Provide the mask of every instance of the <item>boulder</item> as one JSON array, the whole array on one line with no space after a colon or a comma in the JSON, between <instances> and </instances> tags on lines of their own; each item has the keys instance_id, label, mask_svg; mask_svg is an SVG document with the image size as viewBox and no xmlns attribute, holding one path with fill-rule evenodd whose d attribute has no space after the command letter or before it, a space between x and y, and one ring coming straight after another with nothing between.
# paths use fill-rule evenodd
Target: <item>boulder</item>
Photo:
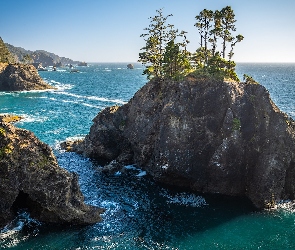
<instances>
[{"instance_id":1,"label":"boulder","mask_svg":"<svg viewBox=\"0 0 295 250\"><path fill-rule=\"evenodd\" d=\"M75 173L71 173L59 167L50 147L36 138L33 133L26 130L17 128L6 122L0 121L0 226L4 226L8 222L13 219L16 213L20 209L28 209L32 217L44 222L51 223L68 224L85 225L99 222L101 219L100 214L104 211L102 209L84 204L84 197L80 190L78 182L78 177Z\"/></svg>"},{"instance_id":2,"label":"boulder","mask_svg":"<svg viewBox=\"0 0 295 250\"><path fill-rule=\"evenodd\" d=\"M157 181L206 193L217 193L226 195L248 197L258 209L266 207L281 199L294 199L295 189L295 137L294 122L273 103L267 90L262 85L231 82L226 82L188 77L184 80L179 82L171 81L160 81L152 80L140 89L128 103L120 107L112 107L104 109L95 117L89 133L79 145L75 145L74 151L82 152L85 156L110 161L115 160L124 164L134 163L145 170Z\"/></svg>"},{"instance_id":3,"label":"boulder","mask_svg":"<svg viewBox=\"0 0 295 250\"><path fill-rule=\"evenodd\" d=\"M47 84L39 75L37 69L33 65L21 64L14 64L0 63L0 91L14 91L35 90L39 90L52 89L53 87Z\"/></svg>"}]
</instances>

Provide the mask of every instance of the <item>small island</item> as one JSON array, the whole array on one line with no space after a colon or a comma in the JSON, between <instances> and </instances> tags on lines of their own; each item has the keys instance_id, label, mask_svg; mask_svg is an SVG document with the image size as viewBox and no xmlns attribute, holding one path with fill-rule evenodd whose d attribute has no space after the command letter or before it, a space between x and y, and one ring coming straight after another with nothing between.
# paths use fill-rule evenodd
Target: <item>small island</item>
<instances>
[{"instance_id":1,"label":"small island","mask_svg":"<svg viewBox=\"0 0 295 250\"><path fill-rule=\"evenodd\" d=\"M85 62L82 62L78 63L78 66L85 66L89 65Z\"/></svg>"},{"instance_id":2,"label":"small island","mask_svg":"<svg viewBox=\"0 0 295 250\"><path fill-rule=\"evenodd\" d=\"M127 64L127 69L134 69L134 65L132 64Z\"/></svg>"},{"instance_id":3,"label":"small island","mask_svg":"<svg viewBox=\"0 0 295 250\"><path fill-rule=\"evenodd\" d=\"M150 32L142 35L147 44L139 55L141 61L146 67L144 71L150 81L139 90L129 102L121 107L115 106L104 109L94 119L88 135L81 141L72 144L72 150L82 154L87 157L96 158L110 162L106 169L117 171L126 164L136 164L153 177L156 181L200 192L246 197L259 209L272 207L281 199L295 199L295 155L295 122L278 108L271 99L267 90L246 74L241 82L235 72L235 63L232 59L235 46L244 39L242 35L234 35L236 22L233 10L228 6L219 11L203 10L196 18L196 26L200 34L201 46L195 53L188 52L186 46L188 42L184 31L178 33L177 29L169 32L165 30L165 22L170 15L165 17L160 9L152 20L152 25L145 29ZM156 43L164 33L172 35L160 44ZM176 41L175 37L182 38L181 42ZM222 17L222 23L215 20ZM203 23L210 22L210 26ZM71 146L67 144L68 151ZM217 44L218 38L221 44Z\"/></svg>"},{"instance_id":4,"label":"small island","mask_svg":"<svg viewBox=\"0 0 295 250\"><path fill-rule=\"evenodd\" d=\"M9 52L2 39L0 37L0 91L13 91L36 90L41 90L52 89L53 87L48 84L40 77L36 68L32 65L24 63L17 63L11 53Z\"/></svg>"}]
</instances>

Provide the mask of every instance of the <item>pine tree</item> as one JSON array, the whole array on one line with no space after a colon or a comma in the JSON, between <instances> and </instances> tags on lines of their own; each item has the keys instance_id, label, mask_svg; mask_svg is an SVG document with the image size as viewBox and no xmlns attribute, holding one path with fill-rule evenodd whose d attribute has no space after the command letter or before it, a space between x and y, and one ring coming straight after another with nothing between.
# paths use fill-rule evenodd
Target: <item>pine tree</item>
<instances>
[{"instance_id":1,"label":"pine tree","mask_svg":"<svg viewBox=\"0 0 295 250\"><path fill-rule=\"evenodd\" d=\"M14 57L13 56L9 51L3 41L1 37L0 38L0 63L7 63L11 64L16 62Z\"/></svg>"},{"instance_id":2,"label":"pine tree","mask_svg":"<svg viewBox=\"0 0 295 250\"><path fill-rule=\"evenodd\" d=\"M144 29L149 32L141 35L141 37L144 37L146 42L146 46L142 48L143 52L139 53L139 60L146 67L143 73L147 74L148 80L155 77L159 79L170 78L177 79L191 70L190 59L190 53L186 49L187 45L189 42L186 37L186 32L184 31L179 32L172 24L166 24L167 19L173 15L163 16L162 9L159 9L155 17L151 18L151 23L148 28ZM177 40L182 39L182 42Z\"/></svg>"},{"instance_id":3,"label":"pine tree","mask_svg":"<svg viewBox=\"0 0 295 250\"><path fill-rule=\"evenodd\" d=\"M226 55L226 51L227 43L231 43L233 41L234 37L232 36L232 32L237 30L236 29L235 24L236 20L235 19L235 15L231 7L229 6L227 6L220 11L221 16L221 23L220 36L222 40L222 56L224 59Z\"/></svg>"},{"instance_id":4,"label":"pine tree","mask_svg":"<svg viewBox=\"0 0 295 250\"><path fill-rule=\"evenodd\" d=\"M199 13L200 14L195 17L197 19L197 23L194 25L198 28L200 36L201 36L201 47L203 47L203 40L204 42L204 50L205 62L207 65L209 58L208 49L208 45L211 27L212 27L213 15L213 11L205 9Z\"/></svg>"},{"instance_id":5,"label":"pine tree","mask_svg":"<svg viewBox=\"0 0 295 250\"><path fill-rule=\"evenodd\" d=\"M163 67L164 53L167 42L167 27L166 22L168 18L173 15L163 16L163 12L162 9L156 10L157 15L148 19L152 20L149 26L150 27L143 29L149 32L141 35L146 42L146 46L140 49L144 51L139 54L139 62L142 62L143 65L146 65L146 68L143 73L148 75L148 79L155 77L162 79L164 78L163 71Z\"/></svg>"}]
</instances>

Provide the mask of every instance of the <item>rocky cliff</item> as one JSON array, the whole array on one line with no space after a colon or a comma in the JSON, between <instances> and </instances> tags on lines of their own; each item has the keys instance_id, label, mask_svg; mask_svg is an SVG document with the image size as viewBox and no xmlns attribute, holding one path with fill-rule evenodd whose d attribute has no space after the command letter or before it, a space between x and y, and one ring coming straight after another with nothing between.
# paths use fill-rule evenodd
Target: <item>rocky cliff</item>
<instances>
[{"instance_id":1,"label":"rocky cliff","mask_svg":"<svg viewBox=\"0 0 295 250\"><path fill-rule=\"evenodd\" d=\"M295 189L295 153L294 122L278 109L272 101L267 90L262 85L230 82L222 82L207 80L198 80L192 77L188 77L182 82L163 82L151 81L138 91L135 95L127 104L120 107L111 107L104 110L95 117L94 123L84 141L74 146L75 150L89 157L108 160L115 160L124 164L129 163L135 163L144 169L158 181L172 185L186 187L196 191L246 197L250 199L256 207L261 208L267 206L280 199L294 199Z\"/></svg>"},{"instance_id":2,"label":"rocky cliff","mask_svg":"<svg viewBox=\"0 0 295 250\"><path fill-rule=\"evenodd\" d=\"M7 119L7 115L4 119L0 119L0 227L3 226L14 217L17 210L21 208L25 208L29 210L32 217L44 222L67 224L74 224L83 225L95 223L101 220L100 214L104 211L95 207L89 206L84 203L84 198L79 188L77 175L69 172L59 167L51 150L48 146L37 139L32 132L17 128L10 124L2 121Z\"/></svg>"},{"instance_id":3,"label":"rocky cliff","mask_svg":"<svg viewBox=\"0 0 295 250\"><path fill-rule=\"evenodd\" d=\"M33 65L21 64L14 64L0 63L0 91L14 91L33 90L37 90L52 89L52 86L48 85L39 75L37 70Z\"/></svg>"}]
</instances>

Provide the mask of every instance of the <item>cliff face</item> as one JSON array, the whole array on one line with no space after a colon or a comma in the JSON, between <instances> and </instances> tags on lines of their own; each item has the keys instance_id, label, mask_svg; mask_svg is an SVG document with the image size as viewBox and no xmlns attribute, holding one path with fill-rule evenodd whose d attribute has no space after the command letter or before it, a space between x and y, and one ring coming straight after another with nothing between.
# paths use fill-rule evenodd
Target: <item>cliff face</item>
<instances>
[{"instance_id":1,"label":"cliff face","mask_svg":"<svg viewBox=\"0 0 295 250\"><path fill-rule=\"evenodd\" d=\"M84 204L84 198L79 188L77 175L69 172L59 167L51 150L48 146L37 139L34 134L26 130L19 129L8 123L4 122L0 118L0 226L4 226L8 222L15 216L15 212L21 208L26 208L30 211L31 216L45 222L67 224L77 224L81 225L95 223L101 220L100 214L104 210L90 206Z\"/></svg>"},{"instance_id":2,"label":"cliff face","mask_svg":"<svg viewBox=\"0 0 295 250\"><path fill-rule=\"evenodd\" d=\"M12 64L0 63L0 91L13 91L34 90L38 90L51 89L52 87L45 82L39 75L37 70L33 65L19 64Z\"/></svg>"},{"instance_id":3,"label":"cliff face","mask_svg":"<svg viewBox=\"0 0 295 250\"><path fill-rule=\"evenodd\" d=\"M188 78L181 82L159 82L151 81L135 94L128 104L118 107L107 108L97 115L94 120L89 134L80 145L75 146L75 150L89 157L116 160L123 163L136 163L150 174L158 181L172 185L188 187L196 191L248 197L256 207L261 208L275 200L286 199L293 199L295 192L295 153L294 122L279 110L271 100L268 92L263 86L254 84L201 81L192 78Z\"/></svg>"}]
</instances>

